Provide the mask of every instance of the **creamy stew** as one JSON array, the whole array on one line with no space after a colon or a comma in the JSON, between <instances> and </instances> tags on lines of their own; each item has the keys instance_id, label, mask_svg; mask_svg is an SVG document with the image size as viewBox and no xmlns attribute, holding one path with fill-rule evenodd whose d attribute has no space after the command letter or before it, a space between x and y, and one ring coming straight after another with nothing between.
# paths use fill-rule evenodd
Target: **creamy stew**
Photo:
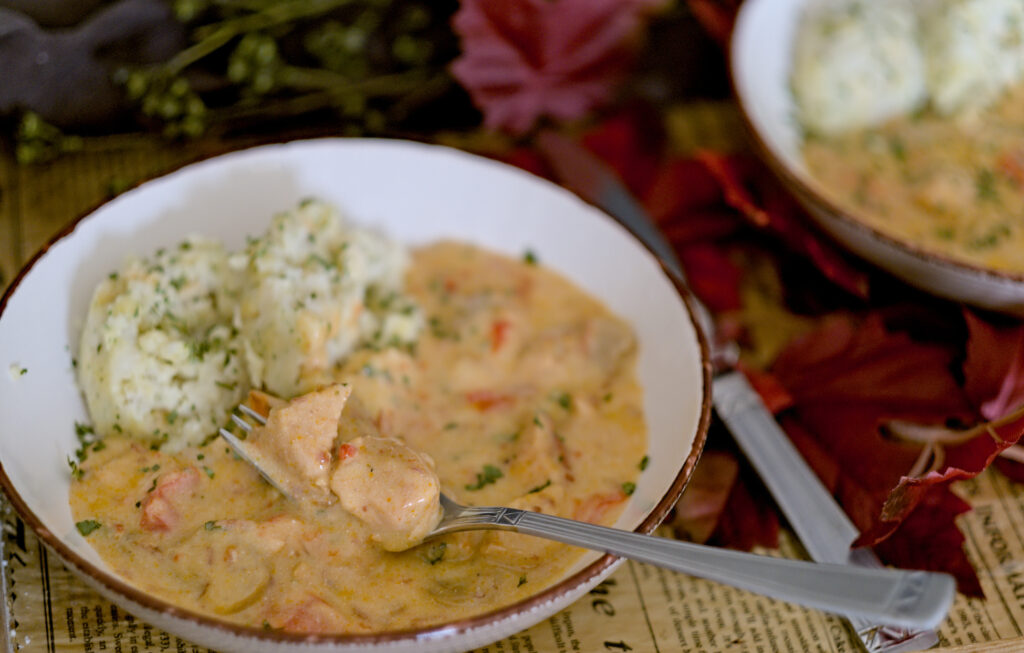
<instances>
[{"instance_id":1,"label":"creamy stew","mask_svg":"<svg viewBox=\"0 0 1024 653\"><path fill-rule=\"evenodd\" d=\"M466 504L515 506L605 524L614 523L645 463L646 436L641 391L635 377L635 340L628 326L576 287L528 259L514 260L448 241L415 251L405 290L422 305L430 325L413 349L358 350L336 374L337 384L285 404L263 396L271 415L266 434L252 433L268 456L285 465L325 500L288 501L217 440L171 455L124 438L106 437L81 464L81 476L72 483L71 506L80 531L114 570L140 587L188 609L218 615L235 622L291 631L362 633L430 625L489 611L526 597L559 580L582 552L566 545L512 533L473 531L418 542L434 523L438 482L447 494ZM288 434L305 433L307 440L288 440Z\"/></svg>"},{"instance_id":2,"label":"creamy stew","mask_svg":"<svg viewBox=\"0 0 1024 653\"><path fill-rule=\"evenodd\" d=\"M804 155L808 167L839 204L848 207L854 215L883 232L941 254L976 265L1019 273L1024 272L1024 85L1020 85L984 112L954 118L942 117L929 111L892 121L881 127L826 137L813 137L805 144Z\"/></svg>"}]
</instances>

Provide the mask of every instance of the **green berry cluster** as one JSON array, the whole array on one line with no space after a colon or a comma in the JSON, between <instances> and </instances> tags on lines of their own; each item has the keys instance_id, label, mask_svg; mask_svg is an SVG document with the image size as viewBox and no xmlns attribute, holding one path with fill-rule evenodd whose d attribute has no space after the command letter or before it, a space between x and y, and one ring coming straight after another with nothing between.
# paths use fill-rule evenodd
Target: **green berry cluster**
<instances>
[{"instance_id":1,"label":"green berry cluster","mask_svg":"<svg viewBox=\"0 0 1024 653\"><path fill-rule=\"evenodd\" d=\"M446 67L459 50L449 22L459 3L452 0L172 0L173 15L190 29L191 43L164 63L116 71L115 75L141 126L170 138L192 138L207 133L237 133L256 126L273 126L290 120L307 128L306 115L349 135L398 133L403 120L422 118L417 109L437 99L454 86ZM19 160L38 161L75 147L76 139L42 128L37 115L18 134Z\"/></svg>"},{"instance_id":2,"label":"green berry cluster","mask_svg":"<svg viewBox=\"0 0 1024 653\"><path fill-rule=\"evenodd\" d=\"M22 114L17 127L15 153L17 161L24 164L44 162L55 158L61 154L82 149L82 139L77 136L64 134L60 129L44 121L38 114L29 111Z\"/></svg>"},{"instance_id":3,"label":"green berry cluster","mask_svg":"<svg viewBox=\"0 0 1024 653\"><path fill-rule=\"evenodd\" d=\"M173 74L165 68L156 67L148 69L123 70L114 78L123 84L127 98L136 103L145 119L162 125L163 134L168 137L194 137L203 133L206 125L207 108L201 97L191 86L185 77Z\"/></svg>"}]
</instances>

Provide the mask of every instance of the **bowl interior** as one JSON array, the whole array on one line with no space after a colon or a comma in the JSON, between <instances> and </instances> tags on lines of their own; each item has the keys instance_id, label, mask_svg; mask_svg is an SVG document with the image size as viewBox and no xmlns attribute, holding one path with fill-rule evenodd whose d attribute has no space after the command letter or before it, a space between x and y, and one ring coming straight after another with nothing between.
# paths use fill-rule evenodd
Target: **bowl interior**
<instances>
[{"instance_id":1,"label":"bowl interior","mask_svg":"<svg viewBox=\"0 0 1024 653\"><path fill-rule=\"evenodd\" d=\"M698 451L706 421L705 355L686 305L648 251L613 220L557 186L509 166L446 148L398 141L325 139L253 148L189 166L123 194L81 220L29 265L0 304L0 457L0 481L48 544L64 555L70 553L96 568L89 572L103 582L111 572L75 529L68 504L69 470L67 459L76 449L75 423L89 420L73 374L78 335L94 286L130 254L148 255L161 246L173 246L191 232L222 239L231 250L241 247L247 235L261 234L274 212L289 209L305 197L318 197L335 204L357 222L376 226L411 246L442 238L463 239L516 257L529 249L633 324L640 343L638 375L644 387L650 462L617 525L633 530L675 488L684 462ZM574 571L596 560L599 554L590 554Z\"/></svg>"}]
</instances>

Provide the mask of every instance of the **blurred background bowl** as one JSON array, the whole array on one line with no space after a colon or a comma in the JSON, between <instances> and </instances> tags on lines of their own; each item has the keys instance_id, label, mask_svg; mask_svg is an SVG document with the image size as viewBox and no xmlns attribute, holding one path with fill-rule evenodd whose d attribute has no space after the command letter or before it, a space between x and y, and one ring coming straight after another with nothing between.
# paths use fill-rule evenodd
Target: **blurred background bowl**
<instances>
[{"instance_id":1,"label":"blurred background bowl","mask_svg":"<svg viewBox=\"0 0 1024 653\"><path fill-rule=\"evenodd\" d=\"M803 135L791 89L790 76L794 47L802 12L816 0L745 0L740 9L730 43L730 70L736 98L758 153L808 211L811 217L831 236L851 251L905 281L937 296L1011 314L1024 315L1024 275L973 265L927 249L912 241L885 233L869 225L858 215L838 206L829 199L825 188L811 175L801 153Z\"/></svg>"}]
</instances>

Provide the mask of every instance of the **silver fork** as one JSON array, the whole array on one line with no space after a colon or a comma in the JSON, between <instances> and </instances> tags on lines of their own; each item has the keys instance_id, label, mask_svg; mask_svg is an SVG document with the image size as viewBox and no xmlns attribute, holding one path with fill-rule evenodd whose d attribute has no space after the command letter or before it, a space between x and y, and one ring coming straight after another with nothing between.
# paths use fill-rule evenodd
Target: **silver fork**
<instances>
[{"instance_id":1,"label":"silver fork","mask_svg":"<svg viewBox=\"0 0 1024 653\"><path fill-rule=\"evenodd\" d=\"M934 627L944 618L953 601L954 581L949 575L929 572L866 568L835 564L820 564L744 553L616 529L530 511L503 507L463 506L442 494L440 499L444 517L427 538L464 530L497 529L533 535L632 559L711 580L782 600L845 615L872 618L884 623L912 627ZM283 481L275 478L260 461L260 457L248 451L245 443L223 427L219 434L235 452L284 496L291 497ZM261 415L243 404L238 410L261 425L267 422ZM253 428L241 415L233 414L232 421L247 434Z\"/></svg>"}]
</instances>

